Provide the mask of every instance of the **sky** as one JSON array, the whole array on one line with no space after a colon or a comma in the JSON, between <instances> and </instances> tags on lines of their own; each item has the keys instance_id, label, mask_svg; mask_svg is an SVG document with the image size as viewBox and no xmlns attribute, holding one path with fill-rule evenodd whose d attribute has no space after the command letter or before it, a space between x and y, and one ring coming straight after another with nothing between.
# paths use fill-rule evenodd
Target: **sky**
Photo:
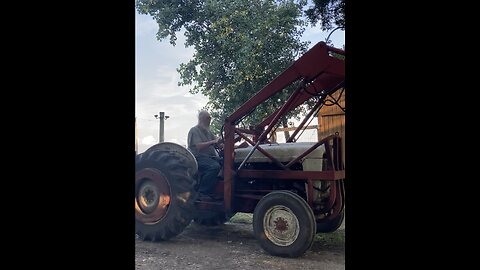
<instances>
[{"instance_id":1,"label":"sky","mask_svg":"<svg viewBox=\"0 0 480 270\"><path fill-rule=\"evenodd\" d=\"M197 112L208 103L208 98L200 94L193 95L189 93L190 86L178 86L179 75L176 70L180 64L188 62L195 52L192 47L184 48L185 38L183 33L178 33L176 47L170 44L168 38L159 42L156 38L158 26L151 16L136 13L135 52L136 74L136 111L138 138L138 153L141 153L159 141L159 121L153 116L162 111L169 117L165 122L164 131L165 141L174 142L186 146L186 139L189 129L197 124ZM302 41L311 41L310 48L318 42L325 40L330 32L323 32L318 27L307 27L302 37ZM340 48L345 44L345 32L338 29L330 37L335 47ZM300 141L316 141L316 130L306 130ZM316 118L311 122L316 125ZM278 136L280 143L283 136Z\"/></svg>"}]
</instances>

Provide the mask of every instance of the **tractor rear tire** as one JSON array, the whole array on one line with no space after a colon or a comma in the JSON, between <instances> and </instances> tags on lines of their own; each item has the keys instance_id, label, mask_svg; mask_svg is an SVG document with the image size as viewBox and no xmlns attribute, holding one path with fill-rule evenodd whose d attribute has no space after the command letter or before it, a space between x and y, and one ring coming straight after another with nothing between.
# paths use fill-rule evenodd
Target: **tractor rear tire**
<instances>
[{"instance_id":1,"label":"tractor rear tire","mask_svg":"<svg viewBox=\"0 0 480 270\"><path fill-rule=\"evenodd\" d=\"M156 241L167 240L181 233L185 227L189 225L193 217L194 209L194 201L197 195L196 191L194 190L195 180L190 174L185 157L173 152L151 150L136 156L135 204L135 231L139 238L146 241Z\"/></svg>"},{"instance_id":2,"label":"tractor rear tire","mask_svg":"<svg viewBox=\"0 0 480 270\"><path fill-rule=\"evenodd\" d=\"M336 231L341 225L344 219L345 213L345 212L343 209L340 213L332 220L324 222L317 222L317 233L328 233Z\"/></svg>"},{"instance_id":3,"label":"tractor rear tire","mask_svg":"<svg viewBox=\"0 0 480 270\"><path fill-rule=\"evenodd\" d=\"M272 255L286 257L298 257L302 255L312 246L316 231L316 226L314 214L312 210L305 200L298 195L290 191L273 191L262 198L257 205L254 211L253 222L254 235L259 242L263 249Z\"/></svg>"}]
</instances>

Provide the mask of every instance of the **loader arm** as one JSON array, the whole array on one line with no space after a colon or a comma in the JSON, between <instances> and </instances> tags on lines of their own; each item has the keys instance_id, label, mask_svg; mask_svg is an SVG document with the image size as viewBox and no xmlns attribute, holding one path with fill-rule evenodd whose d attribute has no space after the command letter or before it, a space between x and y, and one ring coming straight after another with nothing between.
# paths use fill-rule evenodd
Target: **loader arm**
<instances>
[{"instance_id":1,"label":"loader arm","mask_svg":"<svg viewBox=\"0 0 480 270\"><path fill-rule=\"evenodd\" d=\"M258 149L262 151L260 145L265 139L267 135L284 115L293 110L308 100L315 97L321 102L329 95L340 89L344 88L345 69L344 60L338 59L331 55L332 52L339 54L344 55L345 51L328 46L323 42L319 42L293 63L285 70L273 80L259 91L242 105L233 113L225 119L224 128L224 137L225 141L224 146L225 155L224 160L224 197L225 209L228 213L232 207L233 184L232 171L234 161L233 157L235 138L235 133L245 135L242 133L255 134L254 140L249 142L255 144L252 150ZM280 108L253 127L253 129L245 131L236 128L237 122L258 106L276 94L296 82L299 85L291 95ZM289 170L289 168L281 164L273 157L269 157L271 160L284 170ZM248 160L248 155L241 166ZM331 174L334 175L343 175L341 174ZM335 167L340 168L337 164ZM335 176L332 178L339 178Z\"/></svg>"}]
</instances>

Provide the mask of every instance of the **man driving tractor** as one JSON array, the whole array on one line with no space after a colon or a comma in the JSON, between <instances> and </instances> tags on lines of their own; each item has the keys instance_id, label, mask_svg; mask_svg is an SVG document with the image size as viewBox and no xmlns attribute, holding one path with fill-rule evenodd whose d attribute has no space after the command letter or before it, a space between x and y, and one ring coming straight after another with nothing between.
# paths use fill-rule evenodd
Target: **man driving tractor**
<instances>
[{"instance_id":1,"label":"man driving tractor","mask_svg":"<svg viewBox=\"0 0 480 270\"><path fill-rule=\"evenodd\" d=\"M198 115L198 124L190 129L187 140L188 148L196 158L198 165L198 169L201 176L200 181L199 192L202 194L207 195L212 193L217 182L217 175L219 174L221 167L221 160L214 146L218 146L222 143L221 138L216 138L210 130L211 117L207 111L201 110Z\"/></svg>"}]
</instances>

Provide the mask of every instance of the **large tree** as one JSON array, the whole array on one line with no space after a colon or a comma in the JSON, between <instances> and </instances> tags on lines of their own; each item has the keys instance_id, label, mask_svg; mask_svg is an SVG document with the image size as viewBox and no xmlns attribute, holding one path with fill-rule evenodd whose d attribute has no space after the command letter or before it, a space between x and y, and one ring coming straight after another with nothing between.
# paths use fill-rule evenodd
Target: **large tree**
<instances>
[{"instance_id":1,"label":"large tree","mask_svg":"<svg viewBox=\"0 0 480 270\"><path fill-rule=\"evenodd\" d=\"M157 35L158 40L169 38L171 44L175 45L177 35L183 28L187 46L193 46L195 50L193 58L187 63L182 63L178 69L181 79L178 85L192 85L190 92L194 94L200 92L209 98L206 108L210 111L214 119L212 126L217 132L225 118L292 63L299 55L306 51L309 43L300 41L305 23L301 18L305 1L285 0L281 1L265 0L163 0L159 1L147 0L137 0L136 7L140 13L150 15L157 21L159 28ZM249 116L242 121L245 126L257 122L283 104L293 87L262 104ZM293 116L299 113L300 109L288 116ZM286 117L282 123L286 125Z\"/></svg>"},{"instance_id":2,"label":"large tree","mask_svg":"<svg viewBox=\"0 0 480 270\"><path fill-rule=\"evenodd\" d=\"M325 31L331 30L336 27L341 27L343 30L345 27L345 0L313 0L313 6L310 6L305 12L308 18L313 25L320 23L321 29Z\"/></svg>"}]
</instances>

